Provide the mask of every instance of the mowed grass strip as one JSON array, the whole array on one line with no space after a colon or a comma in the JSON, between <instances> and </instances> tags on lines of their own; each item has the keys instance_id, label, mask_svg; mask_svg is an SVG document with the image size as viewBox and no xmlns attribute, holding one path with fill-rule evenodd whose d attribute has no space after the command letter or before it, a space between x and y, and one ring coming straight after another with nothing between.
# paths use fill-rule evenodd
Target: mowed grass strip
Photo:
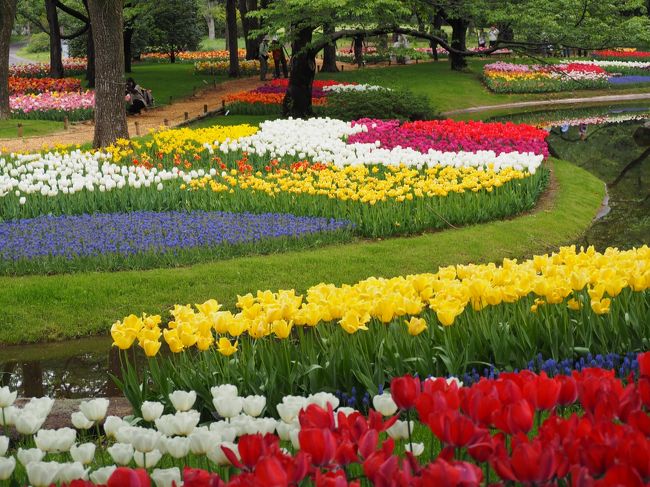
<instances>
[{"instance_id":1,"label":"mowed grass strip","mask_svg":"<svg viewBox=\"0 0 650 487\"><path fill-rule=\"evenodd\" d=\"M415 273L434 272L442 265L499 261L504 258L522 258L556 249L560 245L573 243L585 231L598 211L604 195L604 184L586 171L564 161L553 161L557 186L550 199L537 211L511 219L404 238L331 246L316 250L226 260L179 268L109 273L88 273L69 275L14 277L0 278L0 305L4 311L3 323L0 329L0 343L4 345L71 338L108 332L112 323L130 313L160 313L167 317L167 311L176 303L200 303L210 298L215 298L233 310L237 295L260 290L294 289L302 293L310 286L323 282L339 284L356 282L370 276L390 277Z\"/></svg>"}]
</instances>

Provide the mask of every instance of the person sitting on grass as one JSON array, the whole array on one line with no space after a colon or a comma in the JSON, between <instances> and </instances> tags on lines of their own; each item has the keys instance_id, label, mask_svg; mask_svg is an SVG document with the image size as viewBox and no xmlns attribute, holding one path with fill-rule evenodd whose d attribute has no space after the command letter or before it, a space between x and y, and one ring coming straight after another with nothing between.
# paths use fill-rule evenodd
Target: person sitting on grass
<instances>
[{"instance_id":1,"label":"person sitting on grass","mask_svg":"<svg viewBox=\"0 0 650 487\"><path fill-rule=\"evenodd\" d=\"M129 104L127 111L131 115L138 115L145 108L153 106L153 98L150 90L145 90L136 83L133 78L128 78L126 82L126 93Z\"/></svg>"}]
</instances>

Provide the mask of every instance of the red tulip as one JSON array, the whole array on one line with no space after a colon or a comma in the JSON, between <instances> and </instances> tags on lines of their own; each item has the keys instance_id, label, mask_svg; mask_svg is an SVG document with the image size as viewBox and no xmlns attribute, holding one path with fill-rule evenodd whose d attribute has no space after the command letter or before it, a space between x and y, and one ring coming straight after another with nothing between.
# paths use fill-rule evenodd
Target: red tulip
<instances>
[{"instance_id":1,"label":"red tulip","mask_svg":"<svg viewBox=\"0 0 650 487\"><path fill-rule=\"evenodd\" d=\"M638 380L638 385L637 389L641 400L643 404L646 408L650 408L650 377L644 377L643 377Z\"/></svg>"},{"instance_id":2,"label":"red tulip","mask_svg":"<svg viewBox=\"0 0 650 487\"><path fill-rule=\"evenodd\" d=\"M287 473L283 467L282 463L277 459L271 456L260 459L256 464L254 473L255 475L255 480L261 485L271 487L285 487L289 485L289 481Z\"/></svg>"},{"instance_id":3,"label":"red tulip","mask_svg":"<svg viewBox=\"0 0 650 487\"><path fill-rule=\"evenodd\" d=\"M487 431L479 427L469 418L454 411L448 411L443 414L431 414L427 422L432 431L445 445L457 448L467 446L472 444L485 435Z\"/></svg>"},{"instance_id":4,"label":"red tulip","mask_svg":"<svg viewBox=\"0 0 650 487\"><path fill-rule=\"evenodd\" d=\"M524 395L529 402L538 410L549 410L554 409L557 404L562 387L561 383L548 377L546 373L543 372L533 380L525 384L524 389Z\"/></svg>"},{"instance_id":5,"label":"red tulip","mask_svg":"<svg viewBox=\"0 0 650 487\"><path fill-rule=\"evenodd\" d=\"M639 373L641 377L650 377L650 352L646 352L638 354L637 359L639 366Z\"/></svg>"},{"instance_id":6,"label":"red tulip","mask_svg":"<svg viewBox=\"0 0 650 487\"><path fill-rule=\"evenodd\" d=\"M555 378L558 383L560 383L561 387L558 399L558 404L565 406L572 404L575 402L578 396L577 384L575 379L570 376L560 375Z\"/></svg>"},{"instance_id":7,"label":"red tulip","mask_svg":"<svg viewBox=\"0 0 650 487\"><path fill-rule=\"evenodd\" d=\"M505 406L494 415L494 423L497 428L508 434L514 434L520 432L527 433L532 427L534 414L529 402L521 398L521 400Z\"/></svg>"},{"instance_id":8,"label":"red tulip","mask_svg":"<svg viewBox=\"0 0 650 487\"><path fill-rule=\"evenodd\" d=\"M118 467L113 473L108 480L107 487L150 487L150 481L146 470L141 468L137 469L132 469L125 467Z\"/></svg>"},{"instance_id":9,"label":"red tulip","mask_svg":"<svg viewBox=\"0 0 650 487\"><path fill-rule=\"evenodd\" d=\"M643 481L637 472L631 467L624 465L616 465L607 471L603 479L597 482L598 487L643 487L644 485Z\"/></svg>"},{"instance_id":10,"label":"red tulip","mask_svg":"<svg viewBox=\"0 0 650 487\"><path fill-rule=\"evenodd\" d=\"M354 444L348 440L340 441L335 454L335 459L336 463L342 466L346 466L352 463L358 462L359 460Z\"/></svg>"},{"instance_id":11,"label":"red tulip","mask_svg":"<svg viewBox=\"0 0 650 487\"><path fill-rule=\"evenodd\" d=\"M221 487L225 485L220 478L218 474L209 472L201 469L196 469L185 467L183 470L183 487Z\"/></svg>"},{"instance_id":12,"label":"red tulip","mask_svg":"<svg viewBox=\"0 0 650 487\"><path fill-rule=\"evenodd\" d=\"M512 481L527 483L543 483L548 482L554 477L557 467L556 451L541 444L540 440L535 440L530 444L526 437L518 436L513 439L512 455L510 459L505 455L501 455L495 458L492 464L498 475L504 479Z\"/></svg>"},{"instance_id":13,"label":"red tulip","mask_svg":"<svg viewBox=\"0 0 650 487\"><path fill-rule=\"evenodd\" d=\"M419 378L408 375L401 377L392 379L390 387L391 395L394 401L400 409L405 410L415 407L416 402L421 390L421 382Z\"/></svg>"},{"instance_id":14,"label":"red tulip","mask_svg":"<svg viewBox=\"0 0 650 487\"><path fill-rule=\"evenodd\" d=\"M420 485L423 487L429 486L444 487L454 487L458 486L466 487L479 486L482 480L482 471L474 465L464 462L448 462L441 459L437 459L422 470L421 481Z\"/></svg>"},{"instance_id":15,"label":"red tulip","mask_svg":"<svg viewBox=\"0 0 650 487\"><path fill-rule=\"evenodd\" d=\"M310 455L312 464L318 466L324 466L331 463L336 453L336 440L333 433L329 429L306 428L299 431L299 442L302 450Z\"/></svg>"},{"instance_id":16,"label":"red tulip","mask_svg":"<svg viewBox=\"0 0 650 487\"><path fill-rule=\"evenodd\" d=\"M332 430L335 424L333 412L331 404L327 403L327 409L324 409L315 404L310 404L299 412L299 421L302 428L326 428Z\"/></svg>"}]
</instances>

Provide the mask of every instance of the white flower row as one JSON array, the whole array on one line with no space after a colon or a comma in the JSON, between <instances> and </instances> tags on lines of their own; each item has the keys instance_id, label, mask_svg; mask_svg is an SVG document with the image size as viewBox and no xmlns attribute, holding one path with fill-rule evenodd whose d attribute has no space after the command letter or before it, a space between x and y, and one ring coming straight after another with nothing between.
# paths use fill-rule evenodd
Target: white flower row
<instances>
[{"instance_id":1,"label":"white flower row","mask_svg":"<svg viewBox=\"0 0 650 487\"><path fill-rule=\"evenodd\" d=\"M138 189L144 187L153 187L160 191L168 181L181 180L188 183L191 179L204 176L207 172L202 169L185 172L175 168L171 170L148 169L141 167L112 164L110 154L99 152L94 153L78 150L68 153L49 152L44 154L12 155L0 159L0 198L14 192L20 199L20 203L24 204L28 195L39 194L50 197L62 194L72 194L84 191L108 192L127 187ZM216 176L216 170L212 169L209 173Z\"/></svg>"},{"instance_id":2,"label":"white flower row","mask_svg":"<svg viewBox=\"0 0 650 487\"><path fill-rule=\"evenodd\" d=\"M383 164L384 165L406 165L420 168L437 166L470 167L486 167L491 164L497 172L502 168L509 167L534 173L544 160L542 155L514 152L497 154L493 151L463 152L444 152L433 150L424 153L408 148L396 147L392 149L381 148L379 140L373 144L349 143L345 141L350 135L369 130L365 125L326 118L315 118L307 120L292 119L268 121L261 124L260 129L256 134L235 140L227 140L220 144L216 144L219 150L225 153L242 150L249 153L272 158L295 157L302 159L308 158L315 162L330 163L336 166ZM210 144L205 144L206 149L211 150Z\"/></svg>"},{"instance_id":3,"label":"white flower row","mask_svg":"<svg viewBox=\"0 0 650 487\"><path fill-rule=\"evenodd\" d=\"M338 93L343 92L356 92L375 91L379 91L383 90L387 91L391 91L391 89L386 87L375 85L366 84L348 85L340 84L323 86L323 91L327 92L329 91Z\"/></svg>"},{"instance_id":4,"label":"white flower row","mask_svg":"<svg viewBox=\"0 0 650 487\"><path fill-rule=\"evenodd\" d=\"M322 392L306 396L285 396L276 408L281 420L260 417L266 406L266 398L262 396L239 397L236 385L225 384L211 388L215 410L224 420L199 427L200 413L192 408L197 398L196 391L175 391L168 396L176 412L164 415L164 404L157 402L144 402L141 408L142 418L136 418L131 422L116 416L107 416L109 401L103 398L80 402L79 410L70 416L76 429L89 430L102 422L106 436L115 442L106 450L115 464L90 472L90 466L95 460L96 447L94 443L77 444L77 431L71 428L41 429L55 402L47 397L32 400L21 409L15 407L16 392L6 387L0 388L0 425L16 427L19 433L33 437L36 448L19 448L15 457L6 457L9 443L9 437L0 436L0 480L10 479L16 465L16 459L24 465L31 485L37 487L88 479L97 484L105 484L118 465L128 465L134 462L138 467L152 469L166 454L179 461L191 454L204 457L218 465L228 465L229 461L221 447L227 447L239 456L236 439L242 435L276 433L282 441L291 441L294 448L300 449L298 416L300 411L312 404L347 415L356 411L348 407L339 407L340 400L333 394ZM157 487L180 485L180 469L155 469L151 475ZM373 407L384 416L392 416L399 410L388 391L373 397ZM397 421L386 433L395 440L408 439L408 424L404 421ZM46 455L68 453L73 461L65 463L43 461ZM424 446L415 442L407 447L416 456L422 453ZM134 425L142 420L154 424L154 429ZM454 381L463 386L456 378L449 378L448 382Z\"/></svg>"},{"instance_id":5,"label":"white flower row","mask_svg":"<svg viewBox=\"0 0 650 487\"><path fill-rule=\"evenodd\" d=\"M650 69L650 62L630 61L620 61L614 60L610 61L606 60L565 60L561 63L570 63L577 64L594 65L605 68L606 67L626 67L646 69Z\"/></svg>"}]
</instances>

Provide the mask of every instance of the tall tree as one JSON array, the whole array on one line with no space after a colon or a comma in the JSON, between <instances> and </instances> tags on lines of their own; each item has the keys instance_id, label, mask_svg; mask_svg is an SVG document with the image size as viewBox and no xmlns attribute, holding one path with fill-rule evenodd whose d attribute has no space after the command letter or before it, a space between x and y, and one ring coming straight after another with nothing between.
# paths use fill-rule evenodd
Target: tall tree
<instances>
[{"instance_id":1,"label":"tall tree","mask_svg":"<svg viewBox=\"0 0 650 487\"><path fill-rule=\"evenodd\" d=\"M0 0L0 120L10 118L9 93L9 51L12 31L15 19L16 11L16 0Z\"/></svg>"},{"instance_id":2,"label":"tall tree","mask_svg":"<svg viewBox=\"0 0 650 487\"><path fill-rule=\"evenodd\" d=\"M226 20L228 41L229 59L229 70L228 72L230 77L236 77L240 75L238 53L238 40L237 17L237 0L226 0Z\"/></svg>"},{"instance_id":3,"label":"tall tree","mask_svg":"<svg viewBox=\"0 0 650 487\"><path fill-rule=\"evenodd\" d=\"M255 13L258 9L258 0L239 0L239 8L246 50L246 59L251 60L257 60L259 56L259 49L263 35L254 33L260 29L259 18L255 17Z\"/></svg>"},{"instance_id":4,"label":"tall tree","mask_svg":"<svg viewBox=\"0 0 650 487\"><path fill-rule=\"evenodd\" d=\"M321 72L329 72L331 73L339 71L336 62L336 42L329 42L323 49L323 62L321 68ZM325 35L332 36L335 32L335 28L333 24L328 23L325 24L323 29Z\"/></svg>"},{"instance_id":5,"label":"tall tree","mask_svg":"<svg viewBox=\"0 0 650 487\"><path fill-rule=\"evenodd\" d=\"M150 47L159 48L169 53L170 62L174 63L176 59L176 53L181 50L193 50L197 48L200 40L201 34L198 23L198 12L196 0L167 0L155 2L149 11L151 20L148 24L150 29Z\"/></svg>"},{"instance_id":6,"label":"tall tree","mask_svg":"<svg viewBox=\"0 0 650 487\"><path fill-rule=\"evenodd\" d=\"M94 44L96 48L95 68L96 72L95 87L95 130L93 147L102 147L112 144L119 138L128 138L124 98L125 94L123 39L122 35L123 29L123 0L88 0L89 13L92 26Z\"/></svg>"},{"instance_id":7,"label":"tall tree","mask_svg":"<svg viewBox=\"0 0 650 487\"><path fill-rule=\"evenodd\" d=\"M45 0L45 7L49 30L50 42L50 76L54 78L62 78L64 75L64 69L62 59L61 35L57 9L57 0Z\"/></svg>"}]
</instances>

